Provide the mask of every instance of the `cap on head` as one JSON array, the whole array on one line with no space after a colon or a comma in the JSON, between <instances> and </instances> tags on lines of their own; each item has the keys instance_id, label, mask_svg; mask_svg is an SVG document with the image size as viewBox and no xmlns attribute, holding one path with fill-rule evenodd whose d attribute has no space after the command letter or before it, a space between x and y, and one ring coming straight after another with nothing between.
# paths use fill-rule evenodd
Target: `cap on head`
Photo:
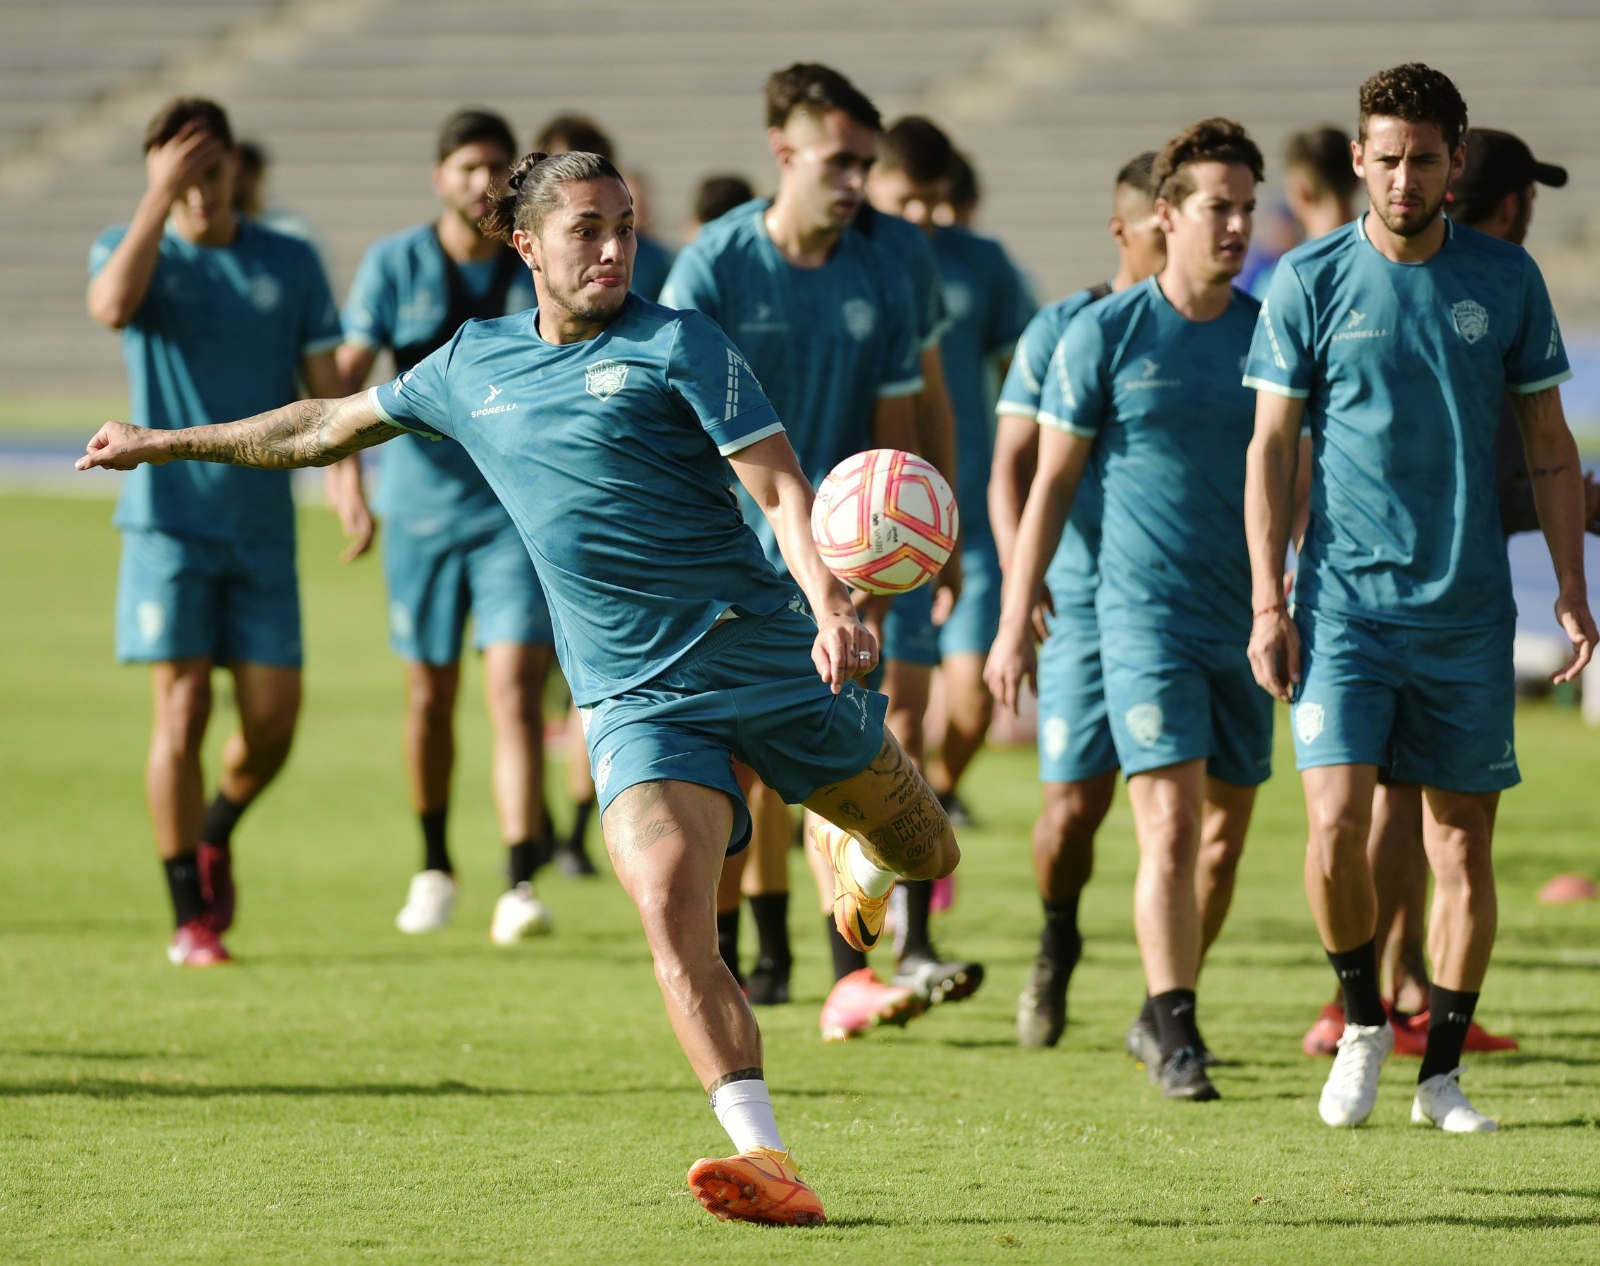
<instances>
[{"instance_id":1,"label":"cap on head","mask_svg":"<svg viewBox=\"0 0 1600 1266\"><path fill-rule=\"evenodd\" d=\"M1507 193L1520 192L1535 183L1558 188L1568 183L1566 168L1538 161L1524 141L1509 132L1472 127L1465 133L1465 169L1452 184L1447 198L1452 216L1471 222L1484 218Z\"/></svg>"},{"instance_id":2,"label":"cap on head","mask_svg":"<svg viewBox=\"0 0 1600 1266\"><path fill-rule=\"evenodd\" d=\"M1369 117L1387 117L1413 123L1432 123L1440 129L1447 147L1452 153L1468 127L1467 106L1453 82L1441 72L1421 63L1407 63L1377 73L1363 83L1359 91L1359 137L1365 142Z\"/></svg>"},{"instance_id":3,"label":"cap on head","mask_svg":"<svg viewBox=\"0 0 1600 1266\"><path fill-rule=\"evenodd\" d=\"M143 143L145 153L168 143L186 126L193 123L229 147L233 147L233 137L228 117L222 107L210 99L198 97L178 97L166 103L151 120L147 127Z\"/></svg>"},{"instance_id":4,"label":"cap on head","mask_svg":"<svg viewBox=\"0 0 1600 1266\"><path fill-rule=\"evenodd\" d=\"M843 75L829 67L815 63L796 63L770 76L766 86L767 127L782 129L796 111L821 116L832 110L840 110L855 122L876 132L882 130L881 115L872 102Z\"/></svg>"}]
</instances>

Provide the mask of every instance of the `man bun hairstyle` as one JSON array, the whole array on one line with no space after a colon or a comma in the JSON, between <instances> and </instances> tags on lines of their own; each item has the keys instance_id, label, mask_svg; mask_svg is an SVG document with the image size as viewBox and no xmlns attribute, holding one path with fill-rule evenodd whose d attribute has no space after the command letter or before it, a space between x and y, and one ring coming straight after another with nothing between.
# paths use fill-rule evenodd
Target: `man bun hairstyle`
<instances>
[{"instance_id":1,"label":"man bun hairstyle","mask_svg":"<svg viewBox=\"0 0 1600 1266\"><path fill-rule=\"evenodd\" d=\"M616 150L612 138L592 119L582 114L568 113L555 116L544 125L534 139L532 148L536 152L554 156L572 152L581 152L597 155L614 164L616 160Z\"/></svg>"},{"instance_id":2,"label":"man bun hairstyle","mask_svg":"<svg viewBox=\"0 0 1600 1266\"><path fill-rule=\"evenodd\" d=\"M621 174L608 158L596 153L575 151L552 155L536 151L526 155L519 161L503 187L490 193L488 211L479 222L479 228L487 236L510 244L513 230L520 229L537 234L546 215L561 205L561 186L569 183L611 178L626 186Z\"/></svg>"},{"instance_id":3,"label":"man bun hairstyle","mask_svg":"<svg viewBox=\"0 0 1600 1266\"><path fill-rule=\"evenodd\" d=\"M1468 128L1467 106L1453 82L1441 72L1421 63L1406 63L1377 73L1363 83L1359 91L1359 137L1364 143L1370 117L1387 117L1413 123L1432 123L1440 129L1448 149L1453 153Z\"/></svg>"},{"instance_id":4,"label":"man bun hairstyle","mask_svg":"<svg viewBox=\"0 0 1600 1266\"><path fill-rule=\"evenodd\" d=\"M878 165L880 169L903 172L916 184L923 185L948 181L955 156L954 147L946 134L925 116L912 115L901 118L883 133L879 150Z\"/></svg>"},{"instance_id":5,"label":"man bun hairstyle","mask_svg":"<svg viewBox=\"0 0 1600 1266\"><path fill-rule=\"evenodd\" d=\"M199 97L180 97L167 102L149 122L143 139L143 148L146 153L171 141L190 123L197 123L201 129L232 149L234 142L229 120L223 108L213 100Z\"/></svg>"},{"instance_id":6,"label":"man bun hairstyle","mask_svg":"<svg viewBox=\"0 0 1600 1266\"><path fill-rule=\"evenodd\" d=\"M1154 198L1164 199L1174 206L1181 204L1196 188L1188 168L1197 163L1214 162L1243 165L1249 169L1256 184L1264 179L1264 162L1260 151L1241 124L1218 116L1197 122L1167 142L1154 161L1150 178Z\"/></svg>"},{"instance_id":7,"label":"man bun hairstyle","mask_svg":"<svg viewBox=\"0 0 1600 1266\"><path fill-rule=\"evenodd\" d=\"M1350 152L1351 138L1339 127L1326 125L1318 128L1294 134L1286 145L1285 160L1287 168L1300 168L1308 177L1317 197L1333 196L1345 203L1354 197L1360 182L1353 169Z\"/></svg>"},{"instance_id":8,"label":"man bun hairstyle","mask_svg":"<svg viewBox=\"0 0 1600 1266\"><path fill-rule=\"evenodd\" d=\"M1155 195L1155 188L1152 182L1152 172L1158 156L1157 151L1145 151L1129 161L1118 171L1115 182L1116 187L1134 190L1153 202Z\"/></svg>"},{"instance_id":9,"label":"man bun hairstyle","mask_svg":"<svg viewBox=\"0 0 1600 1266\"><path fill-rule=\"evenodd\" d=\"M766 113L768 128L784 128L794 113L803 112L819 118L831 110L840 110L857 123L876 131L882 131L882 117L872 102L843 75L827 66L816 63L795 63L770 75L766 88Z\"/></svg>"},{"instance_id":10,"label":"man bun hairstyle","mask_svg":"<svg viewBox=\"0 0 1600 1266\"><path fill-rule=\"evenodd\" d=\"M466 107L451 114L442 125L437 139L436 156L438 162L442 163L458 150L469 144L487 144L501 147L509 160L516 155L517 147L513 132L504 117L497 113L478 107Z\"/></svg>"}]
</instances>

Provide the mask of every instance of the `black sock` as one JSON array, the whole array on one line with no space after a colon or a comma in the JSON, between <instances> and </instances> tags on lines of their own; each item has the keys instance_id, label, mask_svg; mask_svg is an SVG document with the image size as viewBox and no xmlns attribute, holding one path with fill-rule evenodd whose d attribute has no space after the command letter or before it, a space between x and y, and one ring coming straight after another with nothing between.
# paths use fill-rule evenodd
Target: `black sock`
<instances>
[{"instance_id":1,"label":"black sock","mask_svg":"<svg viewBox=\"0 0 1600 1266\"><path fill-rule=\"evenodd\" d=\"M1154 1028L1156 1024L1155 1013L1151 996L1147 993L1144 998L1143 1004L1137 1022L1144 1028Z\"/></svg>"},{"instance_id":2,"label":"black sock","mask_svg":"<svg viewBox=\"0 0 1600 1266\"><path fill-rule=\"evenodd\" d=\"M231 843L231 834L248 806L234 802L219 791L206 810L199 839L220 848L228 848Z\"/></svg>"},{"instance_id":3,"label":"black sock","mask_svg":"<svg viewBox=\"0 0 1600 1266\"><path fill-rule=\"evenodd\" d=\"M1480 994L1451 990L1434 983L1430 987L1429 1024L1426 1050L1418 1078L1419 1082L1440 1074L1449 1073L1459 1066L1465 1040Z\"/></svg>"},{"instance_id":4,"label":"black sock","mask_svg":"<svg viewBox=\"0 0 1600 1266\"><path fill-rule=\"evenodd\" d=\"M1077 926L1078 897L1062 902L1043 901L1045 922L1040 939L1040 956L1054 964L1057 970L1070 975L1081 955L1082 939Z\"/></svg>"},{"instance_id":5,"label":"black sock","mask_svg":"<svg viewBox=\"0 0 1600 1266\"><path fill-rule=\"evenodd\" d=\"M597 803L594 800L579 801L575 806L575 817L573 826L562 846L567 852L581 853L585 852L585 841L588 825Z\"/></svg>"},{"instance_id":6,"label":"black sock","mask_svg":"<svg viewBox=\"0 0 1600 1266\"><path fill-rule=\"evenodd\" d=\"M832 954L835 978L837 980L868 965L866 954L850 945L838 931L832 915L828 914L823 916Z\"/></svg>"},{"instance_id":7,"label":"black sock","mask_svg":"<svg viewBox=\"0 0 1600 1266\"><path fill-rule=\"evenodd\" d=\"M739 938L740 908L736 906L733 910L716 912L717 939L720 956L736 980L743 981L739 966Z\"/></svg>"},{"instance_id":8,"label":"black sock","mask_svg":"<svg viewBox=\"0 0 1600 1266\"><path fill-rule=\"evenodd\" d=\"M205 902L202 894L198 862L193 853L164 861L164 866L174 911L175 927L181 927L200 916L205 910Z\"/></svg>"},{"instance_id":9,"label":"black sock","mask_svg":"<svg viewBox=\"0 0 1600 1266\"><path fill-rule=\"evenodd\" d=\"M448 809L441 809L436 811L420 813L419 817L424 840L425 855L423 868L453 874L453 869L446 842L446 824Z\"/></svg>"},{"instance_id":10,"label":"black sock","mask_svg":"<svg viewBox=\"0 0 1600 1266\"><path fill-rule=\"evenodd\" d=\"M552 841L547 837L543 838L533 837L508 846L508 875L510 886L514 887L523 882L531 882L539 869L549 861L553 850Z\"/></svg>"},{"instance_id":11,"label":"black sock","mask_svg":"<svg viewBox=\"0 0 1600 1266\"><path fill-rule=\"evenodd\" d=\"M762 893L748 899L758 935L758 955L760 960L772 963L778 971L786 973L793 962L787 923L789 893Z\"/></svg>"},{"instance_id":12,"label":"black sock","mask_svg":"<svg viewBox=\"0 0 1600 1266\"><path fill-rule=\"evenodd\" d=\"M1175 989L1151 996L1150 1001L1156 1024L1162 1056L1164 1060L1184 1047L1191 1047L1198 1051L1201 1045L1195 1017L1195 991L1187 989Z\"/></svg>"},{"instance_id":13,"label":"black sock","mask_svg":"<svg viewBox=\"0 0 1600 1266\"><path fill-rule=\"evenodd\" d=\"M905 935L901 950L901 958L932 957L932 946L929 934L929 924L934 881L901 879L899 883L905 894Z\"/></svg>"},{"instance_id":14,"label":"black sock","mask_svg":"<svg viewBox=\"0 0 1600 1266\"><path fill-rule=\"evenodd\" d=\"M1336 972L1343 990L1346 1022L1363 1026L1377 1026L1386 1023L1386 1014L1381 999L1375 941L1370 940L1365 944L1344 952L1326 951L1326 957Z\"/></svg>"}]
</instances>

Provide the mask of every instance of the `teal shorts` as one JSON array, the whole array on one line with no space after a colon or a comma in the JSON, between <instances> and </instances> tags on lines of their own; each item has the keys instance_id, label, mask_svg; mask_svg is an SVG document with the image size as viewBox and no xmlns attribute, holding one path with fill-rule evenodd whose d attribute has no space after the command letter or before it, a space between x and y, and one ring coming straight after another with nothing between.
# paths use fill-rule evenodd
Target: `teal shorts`
<instances>
[{"instance_id":1,"label":"teal shorts","mask_svg":"<svg viewBox=\"0 0 1600 1266\"><path fill-rule=\"evenodd\" d=\"M705 634L684 658L642 686L580 710L601 815L625 789L648 781L677 780L724 790L734 801L734 824L727 851L736 853L748 843L752 822L731 766L734 758L749 766L787 803L801 803L819 788L860 774L878 753L884 741L885 696L850 681L837 696L820 678L810 656L817 628L809 614L791 607L770 615L727 619Z\"/></svg>"},{"instance_id":2,"label":"teal shorts","mask_svg":"<svg viewBox=\"0 0 1600 1266\"><path fill-rule=\"evenodd\" d=\"M269 542L216 540L185 536L154 529L124 529L116 604L116 657L123 662L163 662L197 658L299 669L303 656L294 537Z\"/></svg>"},{"instance_id":3,"label":"teal shorts","mask_svg":"<svg viewBox=\"0 0 1600 1266\"><path fill-rule=\"evenodd\" d=\"M1515 684L1513 657L1514 621L1464 628L1426 628L1380 623L1300 606L1295 617L1302 641L1302 680L1290 712L1299 769L1350 764L1375 764L1389 780L1472 794L1497 793L1521 781L1514 748Z\"/></svg>"},{"instance_id":4,"label":"teal shorts","mask_svg":"<svg viewBox=\"0 0 1600 1266\"><path fill-rule=\"evenodd\" d=\"M1117 769L1119 764L1106 705L1099 634L1092 607L1086 611L1058 612L1050 621L1049 635L1038 651L1038 750L1041 782L1064 783L1085 781Z\"/></svg>"},{"instance_id":5,"label":"teal shorts","mask_svg":"<svg viewBox=\"0 0 1600 1266\"><path fill-rule=\"evenodd\" d=\"M451 665L460 659L468 615L473 616L475 648L502 642L548 646L554 642L549 611L531 559L509 515L502 512L460 518L390 516L384 521L383 542L384 569L388 591L390 641L395 653L408 660L433 665Z\"/></svg>"},{"instance_id":6,"label":"teal shorts","mask_svg":"<svg viewBox=\"0 0 1600 1266\"><path fill-rule=\"evenodd\" d=\"M1254 680L1243 642L1197 637L1145 628L1102 629L1101 653L1104 670L1106 699L1114 741L1125 777L1196 759L1206 759L1208 775L1238 786L1256 786L1271 775L1273 700Z\"/></svg>"},{"instance_id":7,"label":"teal shorts","mask_svg":"<svg viewBox=\"0 0 1600 1266\"><path fill-rule=\"evenodd\" d=\"M938 631L940 655L971 654L987 655L998 631L1001 607L1001 575L995 544L991 538L965 539L961 555L962 585L960 596L948 620Z\"/></svg>"},{"instance_id":8,"label":"teal shorts","mask_svg":"<svg viewBox=\"0 0 1600 1266\"><path fill-rule=\"evenodd\" d=\"M931 621L935 586L931 580L914 590L896 597L884 622L884 639L880 658L930 667L936 666L940 660L939 631Z\"/></svg>"}]
</instances>

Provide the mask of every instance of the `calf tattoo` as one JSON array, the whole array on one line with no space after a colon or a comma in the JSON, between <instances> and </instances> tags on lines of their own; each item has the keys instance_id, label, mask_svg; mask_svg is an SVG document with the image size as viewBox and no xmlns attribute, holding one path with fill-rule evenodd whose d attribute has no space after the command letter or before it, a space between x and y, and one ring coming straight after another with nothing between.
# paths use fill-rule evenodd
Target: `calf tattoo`
<instances>
[{"instance_id":1,"label":"calf tattoo","mask_svg":"<svg viewBox=\"0 0 1600 1266\"><path fill-rule=\"evenodd\" d=\"M764 1080L764 1070L760 1067L752 1067L733 1071L715 1080L707 1089L708 1095L714 1095L716 1091L724 1086L735 1082L749 1080Z\"/></svg>"}]
</instances>

